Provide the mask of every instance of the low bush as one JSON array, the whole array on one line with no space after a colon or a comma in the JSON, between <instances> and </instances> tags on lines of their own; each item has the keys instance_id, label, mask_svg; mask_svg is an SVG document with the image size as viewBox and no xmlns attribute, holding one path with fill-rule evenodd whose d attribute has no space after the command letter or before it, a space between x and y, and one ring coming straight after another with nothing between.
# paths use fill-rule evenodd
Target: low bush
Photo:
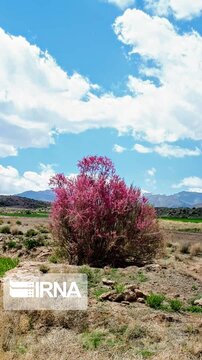
<instances>
[{"instance_id":1,"label":"low bush","mask_svg":"<svg viewBox=\"0 0 202 360\"><path fill-rule=\"evenodd\" d=\"M146 301L148 305L152 308L156 309L160 309L162 306L163 301L165 300L165 296L160 294L151 293L151 294L147 296Z\"/></svg>"},{"instance_id":2,"label":"low bush","mask_svg":"<svg viewBox=\"0 0 202 360\"><path fill-rule=\"evenodd\" d=\"M0 229L0 233L5 234L10 234L11 232L10 226L6 225L4 227L3 225Z\"/></svg>"},{"instance_id":3,"label":"low bush","mask_svg":"<svg viewBox=\"0 0 202 360\"><path fill-rule=\"evenodd\" d=\"M51 269L45 264L41 264L39 269L42 273L46 274L44 273L49 273L47 272Z\"/></svg>"},{"instance_id":4,"label":"low bush","mask_svg":"<svg viewBox=\"0 0 202 360\"><path fill-rule=\"evenodd\" d=\"M26 237L33 237L37 235L39 233L34 229L28 229L26 233Z\"/></svg>"},{"instance_id":5,"label":"low bush","mask_svg":"<svg viewBox=\"0 0 202 360\"><path fill-rule=\"evenodd\" d=\"M170 306L172 310L177 312L181 310L183 306L182 302L178 299L173 299L169 301L170 305Z\"/></svg>"},{"instance_id":6,"label":"low bush","mask_svg":"<svg viewBox=\"0 0 202 360\"><path fill-rule=\"evenodd\" d=\"M17 243L14 241L9 241L7 245L9 250L10 249L16 248Z\"/></svg>"},{"instance_id":7,"label":"low bush","mask_svg":"<svg viewBox=\"0 0 202 360\"><path fill-rule=\"evenodd\" d=\"M27 249L30 250L34 248L39 247L44 245L44 240L43 242L40 238L36 239L38 238L29 238L25 240L24 244Z\"/></svg>"},{"instance_id":8,"label":"low bush","mask_svg":"<svg viewBox=\"0 0 202 360\"><path fill-rule=\"evenodd\" d=\"M51 220L51 226L54 238L57 240L61 248L65 250L66 256L71 264L75 264L79 265L86 264L97 267L102 267L106 265L116 266L124 266L135 263L138 265L153 259L162 247L162 237L159 230L156 214L154 209L142 195L140 190L132 186L128 187L124 181L116 174L112 161L105 157L89 156L78 163L79 175L73 178L67 178L61 174L54 176L51 180L51 185L56 195L56 199L52 205Z\"/></svg>"}]
</instances>

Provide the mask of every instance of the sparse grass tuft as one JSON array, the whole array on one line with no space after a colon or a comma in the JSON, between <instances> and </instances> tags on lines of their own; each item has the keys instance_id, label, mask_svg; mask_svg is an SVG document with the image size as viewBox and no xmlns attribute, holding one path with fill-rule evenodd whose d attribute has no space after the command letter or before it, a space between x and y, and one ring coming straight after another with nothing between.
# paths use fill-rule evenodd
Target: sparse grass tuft
<instances>
[{"instance_id":1,"label":"sparse grass tuft","mask_svg":"<svg viewBox=\"0 0 202 360\"><path fill-rule=\"evenodd\" d=\"M144 358L148 358L154 355L154 353L146 349L142 349L144 350L140 350L138 353Z\"/></svg>"},{"instance_id":2,"label":"sparse grass tuft","mask_svg":"<svg viewBox=\"0 0 202 360\"><path fill-rule=\"evenodd\" d=\"M80 267L80 272L87 275L88 279L88 281L89 287L93 287L97 285L101 280L101 276L100 269L95 268L95 269L87 265L84 265Z\"/></svg>"},{"instance_id":3,"label":"sparse grass tuft","mask_svg":"<svg viewBox=\"0 0 202 360\"><path fill-rule=\"evenodd\" d=\"M105 339L106 335L107 334L103 331L96 330L89 333L84 333L82 338L83 346L86 350L94 350L98 348Z\"/></svg>"},{"instance_id":4,"label":"sparse grass tuft","mask_svg":"<svg viewBox=\"0 0 202 360\"><path fill-rule=\"evenodd\" d=\"M188 242L184 243L181 244L179 249L180 253L185 254L189 254L190 252L190 248L191 244Z\"/></svg>"},{"instance_id":5,"label":"sparse grass tuft","mask_svg":"<svg viewBox=\"0 0 202 360\"><path fill-rule=\"evenodd\" d=\"M162 304L165 299L165 296L160 294L151 293L151 294L147 296L146 301L148 305L152 308L157 309L161 309Z\"/></svg>"},{"instance_id":6,"label":"sparse grass tuft","mask_svg":"<svg viewBox=\"0 0 202 360\"><path fill-rule=\"evenodd\" d=\"M16 267L18 265L19 261L19 259L17 258L13 259L9 258L2 258L4 257L0 258L0 277L2 277L5 273L6 272L11 269Z\"/></svg>"},{"instance_id":7,"label":"sparse grass tuft","mask_svg":"<svg viewBox=\"0 0 202 360\"><path fill-rule=\"evenodd\" d=\"M10 234L11 233L10 226L6 225L4 227L3 225L0 229L0 233L5 234Z\"/></svg>"},{"instance_id":8,"label":"sparse grass tuft","mask_svg":"<svg viewBox=\"0 0 202 360\"><path fill-rule=\"evenodd\" d=\"M25 247L29 250L30 250L34 248L39 247L44 245L44 241L41 239L40 238L38 239L28 238L30 239L26 239L24 243Z\"/></svg>"},{"instance_id":9,"label":"sparse grass tuft","mask_svg":"<svg viewBox=\"0 0 202 360\"><path fill-rule=\"evenodd\" d=\"M147 335L147 331L145 327L142 326L137 324L133 327L128 328L126 332L126 337L128 340L132 340L142 338L146 336Z\"/></svg>"},{"instance_id":10,"label":"sparse grass tuft","mask_svg":"<svg viewBox=\"0 0 202 360\"><path fill-rule=\"evenodd\" d=\"M57 255L52 255L49 257L49 261L52 263L57 264L59 261L59 259Z\"/></svg>"},{"instance_id":11,"label":"sparse grass tuft","mask_svg":"<svg viewBox=\"0 0 202 360\"><path fill-rule=\"evenodd\" d=\"M119 294L124 292L125 288L124 284L116 284L114 288L117 293Z\"/></svg>"},{"instance_id":12,"label":"sparse grass tuft","mask_svg":"<svg viewBox=\"0 0 202 360\"><path fill-rule=\"evenodd\" d=\"M29 229L28 231L27 229L26 236L27 237L33 237L37 235L39 233L34 229Z\"/></svg>"},{"instance_id":13,"label":"sparse grass tuft","mask_svg":"<svg viewBox=\"0 0 202 360\"><path fill-rule=\"evenodd\" d=\"M16 242L11 240L12 241L9 241L7 245L9 250L10 249L16 248L17 243Z\"/></svg>"},{"instance_id":14,"label":"sparse grass tuft","mask_svg":"<svg viewBox=\"0 0 202 360\"><path fill-rule=\"evenodd\" d=\"M192 305L188 307L187 306L186 311L193 313L202 313L202 307L201 307L197 305Z\"/></svg>"},{"instance_id":15,"label":"sparse grass tuft","mask_svg":"<svg viewBox=\"0 0 202 360\"><path fill-rule=\"evenodd\" d=\"M149 279L148 278L142 271L138 271L137 276L137 281L141 282L145 282Z\"/></svg>"},{"instance_id":16,"label":"sparse grass tuft","mask_svg":"<svg viewBox=\"0 0 202 360\"><path fill-rule=\"evenodd\" d=\"M182 302L178 299L173 299L169 301L170 306L172 310L177 312L181 310L183 306Z\"/></svg>"},{"instance_id":17,"label":"sparse grass tuft","mask_svg":"<svg viewBox=\"0 0 202 360\"><path fill-rule=\"evenodd\" d=\"M41 272L45 274L46 272L47 274L50 269L46 264L41 264L39 269L40 269Z\"/></svg>"}]
</instances>

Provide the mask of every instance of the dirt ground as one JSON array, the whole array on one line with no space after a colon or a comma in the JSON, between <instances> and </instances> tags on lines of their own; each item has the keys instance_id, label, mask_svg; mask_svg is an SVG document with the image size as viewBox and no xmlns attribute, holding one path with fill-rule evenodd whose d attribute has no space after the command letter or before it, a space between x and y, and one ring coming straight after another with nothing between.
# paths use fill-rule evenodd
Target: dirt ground
<instances>
[{"instance_id":1,"label":"dirt ground","mask_svg":"<svg viewBox=\"0 0 202 360\"><path fill-rule=\"evenodd\" d=\"M202 224L183 223L172 221L160 221L160 226L164 235L165 245L164 255L153 263L140 268L135 266L125 268L114 269L107 267L103 269L93 269L86 267L76 267L70 266L64 262L58 253L48 229L48 219L32 218L3 218L3 226L8 225L12 234L0 234L0 257L19 257L20 262L17 268L10 270L10 272L33 271L41 272L41 265L45 266L48 272L86 272L89 277L89 305L87 311L3 311L1 287L0 320L0 360L30 360L34 359L45 360L65 360L69 359L100 360L117 360L144 359L148 358L154 360L189 360L202 359L202 312L195 312L194 300L202 298ZM146 300L138 301L100 301L101 294L115 290L119 293L132 284L144 294L158 294L164 297L163 305L153 308ZM180 309L170 308L171 301L175 304L182 304ZM30 237L31 233L27 232L31 229L35 230L34 236ZM32 239L38 241L36 246L32 247ZM106 285L106 280L111 281L114 285ZM16 229L23 233L17 234Z\"/></svg>"}]
</instances>

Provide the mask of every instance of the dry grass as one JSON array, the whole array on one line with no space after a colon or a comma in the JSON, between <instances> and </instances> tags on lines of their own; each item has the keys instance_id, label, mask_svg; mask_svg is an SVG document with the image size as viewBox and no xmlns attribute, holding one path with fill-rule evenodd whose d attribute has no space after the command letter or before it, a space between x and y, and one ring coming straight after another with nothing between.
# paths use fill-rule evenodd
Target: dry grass
<instances>
[{"instance_id":1,"label":"dry grass","mask_svg":"<svg viewBox=\"0 0 202 360\"><path fill-rule=\"evenodd\" d=\"M200 256L202 253L202 245L200 243L196 243L196 244L191 245L190 250L190 255L193 256Z\"/></svg>"},{"instance_id":2,"label":"dry grass","mask_svg":"<svg viewBox=\"0 0 202 360\"><path fill-rule=\"evenodd\" d=\"M126 284L136 284L143 292L163 294L167 299L178 299L186 306L202 293L201 274L201 257L199 252L201 232L193 234L178 232L178 229L202 227L202 224L190 224L168 221L160 221L166 238L170 242L166 248L162 258L157 260L157 267L153 269L140 268L133 266L123 269L104 269L80 268L59 263L60 259L55 264L47 259L37 261L32 252L21 260L21 268L40 271L63 272L87 271L90 278L91 286L89 292L90 299L88 310L84 312L53 312L49 311L15 312L6 312L2 310L2 290L0 286L0 360L50 360L54 359L61 360L124 360L142 360L146 359L157 360L199 360L202 356L201 342L202 332L202 323L201 314L167 310L161 308L157 309L150 308L147 304L133 303L126 305L110 302L100 302L95 294L109 290L101 284L103 278L114 280L120 289ZM21 219L17 227L25 233L32 228L36 230L48 225L48 219ZM191 244L187 247L190 254L179 251L187 240ZM11 219L11 228L15 228L17 219ZM11 249L14 255L17 250Z\"/></svg>"}]
</instances>

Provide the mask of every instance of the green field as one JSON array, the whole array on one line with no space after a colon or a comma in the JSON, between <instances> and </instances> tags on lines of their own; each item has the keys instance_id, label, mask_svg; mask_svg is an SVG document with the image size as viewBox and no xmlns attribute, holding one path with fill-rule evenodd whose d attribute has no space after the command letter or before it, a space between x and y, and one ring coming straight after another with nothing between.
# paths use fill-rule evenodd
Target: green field
<instances>
[{"instance_id":1,"label":"green field","mask_svg":"<svg viewBox=\"0 0 202 360\"><path fill-rule=\"evenodd\" d=\"M6 213L0 213L0 217L6 217L4 216L13 217L19 217L36 218L47 218L49 215L49 213L43 213L45 212L41 213L39 212L33 213L29 213L31 214L20 212L19 214L18 212L8 213L4 212Z\"/></svg>"},{"instance_id":2,"label":"green field","mask_svg":"<svg viewBox=\"0 0 202 360\"><path fill-rule=\"evenodd\" d=\"M181 222L196 223L202 223L202 219L200 218L184 218L168 217L161 217L160 219L164 220L175 221Z\"/></svg>"},{"instance_id":3,"label":"green field","mask_svg":"<svg viewBox=\"0 0 202 360\"><path fill-rule=\"evenodd\" d=\"M17 258L13 259L9 258L0 258L0 277L2 277L5 273L5 272L14 268L18 265L19 261L19 259Z\"/></svg>"}]
</instances>

